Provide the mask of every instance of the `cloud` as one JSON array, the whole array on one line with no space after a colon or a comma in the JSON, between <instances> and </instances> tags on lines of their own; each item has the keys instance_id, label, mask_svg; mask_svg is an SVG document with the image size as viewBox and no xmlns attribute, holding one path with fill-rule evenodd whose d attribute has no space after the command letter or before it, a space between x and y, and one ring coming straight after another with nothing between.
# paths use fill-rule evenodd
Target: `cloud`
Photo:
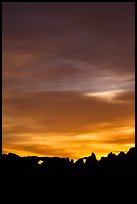
<instances>
[{"instance_id":1,"label":"cloud","mask_svg":"<svg viewBox=\"0 0 137 204\"><path fill-rule=\"evenodd\" d=\"M40 148L43 142L51 154L55 152L53 146L55 145L54 138L58 146L65 153L70 152L68 148L72 149L73 154L79 156L83 154L88 154L90 148L104 152L109 149L109 140L116 151L116 145L127 143L128 139L126 133L120 133L120 128L125 128L133 129L134 125L134 85L135 81L134 60L135 28L134 24L135 18L134 3L66 3L24 3L9 3L3 3L3 20L2 27L3 31L2 48L2 65L3 69L2 76L3 90L2 94L3 134L3 148L7 148L12 143L9 147L23 150L23 146L27 148L23 151L28 151L29 147L37 153L42 151L34 146L39 141ZM88 139L79 141L81 147L77 147L75 137L81 135L83 138L85 134L90 134L91 141L94 145L88 144ZM102 142L104 146L95 146L94 135L97 135L96 141ZM133 138L133 133L129 134L129 143ZM27 141L30 146L32 142L32 148L27 146ZM79 150L84 147L86 150ZM126 151L126 146L122 148ZM117 139L120 135L121 140Z\"/></svg>"},{"instance_id":2,"label":"cloud","mask_svg":"<svg viewBox=\"0 0 137 204\"><path fill-rule=\"evenodd\" d=\"M46 145L29 144L28 146L28 144L24 145L25 144L21 145L18 144L17 146L16 144L12 145L9 144L8 147L9 151L13 151L18 153L21 154L21 153L25 156L31 155L32 156L41 156L39 155L43 156L43 155L51 157L54 155L57 157L71 157L72 154L71 151L68 151L64 148L53 147ZM4 148L5 150L7 149L5 148Z\"/></svg>"},{"instance_id":3,"label":"cloud","mask_svg":"<svg viewBox=\"0 0 137 204\"><path fill-rule=\"evenodd\" d=\"M100 99L103 100L104 100L111 103L126 103L131 102L129 103L134 103L134 92L126 92L122 90L114 90L112 91L100 92L86 93L85 95L87 96L96 98L100 100Z\"/></svg>"},{"instance_id":4,"label":"cloud","mask_svg":"<svg viewBox=\"0 0 137 204\"><path fill-rule=\"evenodd\" d=\"M51 79L53 83L54 78L51 77L51 71L55 77L56 76L55 80L66 77L69 71L70 81L74 83L73 76L76 80L80 77L79 81L88 79L91 81L96 78L95 72L102 76L102 73L108 73L108 76L128 76L132 74L134 75L134 63L135 59L134 52L135 35L134 26L134 4L130 3L125 5L125 3L121 4L115 3L113 6L105 4L81 4L77 5L67 4L53 5L48 3L36 5L28 4L30 5L18 4L14 3L14 6L9 3L7 4L3 4L3 52L4 56L2 60L6 63L4 71L6 69L10 72L18 74L23 72L22 76L26 77L29 76L33 77L38 75L42 78L45 77L45 80ZM79 66L82 66L81 76L75 74L75 70L79 69ZM69 10L71 7L71 15ZM61 75L57 75L58 71ZM61 74L61 69L63 73ZM64 73L66 69L66 74Z\"/></svg>"},{"instance_id":5,"label":"cloud","mask_svg":"<svg viewBox=\"0 0 137 204\"><path fill-rule=\"evenodd\" d=\"M133 93L125 93L119 96L118 101L120 100L124 103L118 103L116 98L116 103L112 104L105 101L101 99L99 100L94 97L83 96L82 94L75 92L37 92L30 94L31 93L25 94L15 95L7 100L5 99L3 102L3 108L7 109L7 112L5 109L5 116L7 114L12 117L14 122L14 118L20 118L22 121L26 119L34 120L34 123L41 124L45 125L45 130L56 132L81 130L86 131L85 125L89 125L94 126L94 123L101 122L107 122L109 117L109 121L114 121L118 119L126 118L134 116L134 107L133 103L134 103Z\"/></svg>"}]
</instances>

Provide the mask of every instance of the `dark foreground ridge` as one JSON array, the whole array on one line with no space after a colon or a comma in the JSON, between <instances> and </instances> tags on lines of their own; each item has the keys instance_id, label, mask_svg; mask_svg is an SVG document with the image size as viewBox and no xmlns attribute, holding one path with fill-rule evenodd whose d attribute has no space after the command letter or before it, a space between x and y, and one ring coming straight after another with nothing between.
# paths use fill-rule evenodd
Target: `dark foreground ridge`
<instances>
[{"instance_id":1,"label":"dark foreground ridge","mask_svg":"<svg viewBox=\"0 0 137 204\"><path fill-rule=\"evenodd\" d=\"M71 159L67 158L51 157L41 157L33 156L21 157L15 154L11 153L7 155L3 154L1 158L1 181L2 193L4 201L8 203L15 203L15 199L18 203L28 203L28 198L30 199L30 203L33 203L32 200L36 201L36 197L38 199L38 203L60 203L60 200L63 200L63 203L81 203L82 198L84 203L124 203L125 201L130 203L134 202L136 191L135 165L136 161L135 154L135 148L130 148L127 153L121 152L117 155L109 153L107 157L103 157L98 161L94 153L92 153L89 157L81 158L75 162ZM40 159L44 163L39 164Z\"/></svg>"},{"instance_id":2,"label":"dark foreground ridge","mask_svg":"<svg viewBox=\"0 0 137 204\"><path fill-rule=\"evenodd\" d=\"M101 184L119 184L119 185L123 184L128 185L126 184L132 185L135 180L135 147L129 149L128 153L121 152L117 155L113 154L114 153L109 153L107 157L103 157L98 161L94 153L91 154L91 156L78 159L74 164L73 159L66 158L52 157L41 157L33 156L21 157L15 154L11 153L2 155L2 178L9 181L20 182L20 181L26 183L44 182L49 185L61 183L64 184L71 184L75 185L86 184L92 184L96 185ZM43 163L39 164L40 159Z\"/></svg>"}]
</instances>

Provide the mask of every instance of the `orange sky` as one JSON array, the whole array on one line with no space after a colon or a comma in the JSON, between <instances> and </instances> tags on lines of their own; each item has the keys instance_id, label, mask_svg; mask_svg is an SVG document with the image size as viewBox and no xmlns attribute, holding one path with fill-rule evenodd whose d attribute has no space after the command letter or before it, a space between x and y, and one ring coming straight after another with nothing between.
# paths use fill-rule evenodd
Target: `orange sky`
<instances>
[{"instance_id":1,"label":"orange sky","mask_svg":"<svg viewBox=\"0 0 137 204\"><path fill-rule=\"evenodd\" d=\"M134 53L135 34L134 27L134 3L64 3L3 3L2 24L2 28L3 32L2 37L2 95L2 147L3 153L13 152L22 156L27 155L50 156L69 157L75 159L90 155L93 151L99 160L100 156L105 156L110 152L128 151L135 144L134 137L134 61L135 60Z\"/></svg>"}]
</instances>

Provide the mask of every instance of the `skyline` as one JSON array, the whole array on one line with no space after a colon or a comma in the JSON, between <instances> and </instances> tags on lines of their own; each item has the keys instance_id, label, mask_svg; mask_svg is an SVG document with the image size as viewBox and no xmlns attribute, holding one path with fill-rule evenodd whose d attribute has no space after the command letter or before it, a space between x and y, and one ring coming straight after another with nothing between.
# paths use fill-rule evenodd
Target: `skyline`
<instances>
[{"instance_id":1,"label":"skyline","mask_svg":"<svg viewBox=\"0 0 137 204\"><path fill-rule=\"evenodd\" d=\"M98 158L105 156L110 152L128 151L129 148L135 145L134 131L135 132L134 118L135 60L135 18L134 3L127 2L119 3L51 3L12 3L6 2L2 4L2 118L2 152L7 153L12 152L24 156L31 155L69 157L75 159L88 156L94 152Z\"/></svg>"}]
</instances>

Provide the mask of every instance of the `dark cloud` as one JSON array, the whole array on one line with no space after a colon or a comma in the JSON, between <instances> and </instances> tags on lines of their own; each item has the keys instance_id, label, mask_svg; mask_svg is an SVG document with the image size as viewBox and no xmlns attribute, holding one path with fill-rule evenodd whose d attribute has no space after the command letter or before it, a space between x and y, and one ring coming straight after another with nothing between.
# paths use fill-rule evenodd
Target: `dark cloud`
<instances>
[{"instance_id":1,"label":"dark cloud","mask_svg":"<svg viewBox=\"0 0 137 204\"><path fill-rule=\"evenodd\" d=\"M3 3L3 62L3 81L4 91L7 90L11 91L16 90L16 92L21 91L42 90L49 91L66 90L85 91L89 90L92 91L112 89L134 89L134 44L135 40L134 21L134 3L81 3L58 3L60 4L52 3L27 3L27 5L23 3Z\"/></svg>"},{"instance_id":2,"label":"dark cloud","mask_svg":"<svg viewBox=\"0 0 137 204\"><path fill-rule=\"evenodd\" d=\"M129 70L129 66L133 68L134 54L134 36L135 38L134 29L134 3L124 3L120 5L119 3L109 4L76 4L75 6L71 4L48 4L46 3L41 5L31 4L22 6L22 4L13 4L8 3L3 9L3 48L4 48L13 52L41 55L46 58L47 53L50 53L50 58L63 58L88 61L93 64L99 63L100 64L106 63L116 67L117 71L121 70L119 66L125 70Z\"/></svg>"}]
</instances>

